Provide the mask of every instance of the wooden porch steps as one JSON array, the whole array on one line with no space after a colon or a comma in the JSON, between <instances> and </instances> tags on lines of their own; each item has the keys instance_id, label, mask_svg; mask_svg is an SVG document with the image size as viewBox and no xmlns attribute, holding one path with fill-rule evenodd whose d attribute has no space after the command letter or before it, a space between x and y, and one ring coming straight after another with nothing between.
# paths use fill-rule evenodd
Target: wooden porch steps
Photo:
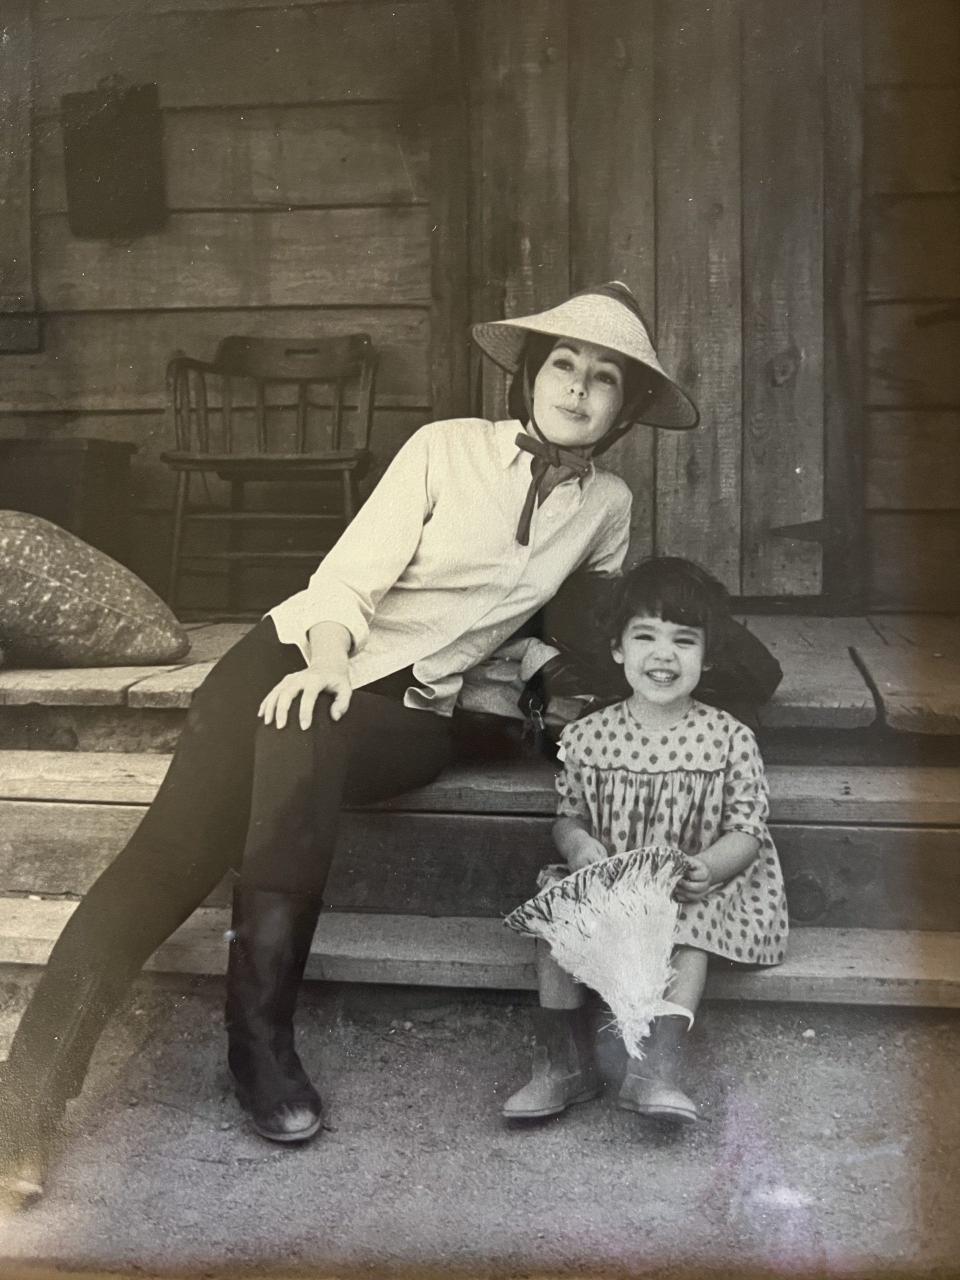
<instances>
[{"instance_id":1,"label":"wooden porch steps","mask_svg":"<svg viewBox=\"0 0 960 1280\"><path fill-rule=\"evenodd\" d=\"M717 969L709 990L717 998L960 1005L960 769L842 766L773 766L771 770L772 827L783 860L794 927L788 962L773 973ZM541 763L453 768L430 786L346 816L310 972L339 980L530 988L534 980L529 942L505 930L499 917L529 892L537 867L550 858L549 829L553 801L552 770ZM0 753L0 895L0 963L42 964L75 902L132 832L168 768L169 758L155 753L7 752ZM223 969L228 889L226 882L154 958L153 968L213 974Z\"/></svg>"},{"instance_id":2,"label":"wooden porch steps","mask_svg":"<svg viewBox=\"0 0 960 1280\"><path fill-rule=\"evenodd\" d=\"M804 929L792 938L789 958L775 970L741 971L719 967L710 974L708 997L762 1001L960 1007L960 933L842 929ZM532 941L511 932L497 919L367 914L324 911L317 929L306 973L307 978L354 982L531 990L536 986ZM76 903L62 901L31 902L27 911L19 900L0 898L0 964L42 965ZM218 975L225 970L229 913L221 908L201 908L157 952L146 967L155 971Z\"/></svg>"},{"instance_id":3,"label":"wooden porch steps","mask_svg":"<svg viewBox=\"0 0 960 1280\"><path fill-rule=\"evenodd\" d=\"M960 770L948 768L774 766L770 769L772 830L783 864L794 925L960 930ZM502 916L528 893L539 867L553 858L549 834L554 798L551 767L540 762L510 767L458 766L428 787L343 816L337 854L326 892L327 904L338 909L449 916ZM0 753L0 893L81 896L133 832L164 775L170 758L155 754L6 752ZM230 892L226 883L210 898L211 905L224 905Z\"/></svg>"},{"instance_id":4,"label":"wooden porch steps","mask_svg":"<svg viewBox=\"0 0 960 1280\"><path fill-rule=\"evenodd\" d=\"M960 622L956 619L823 619L749 618L748 623L776 652L785 670L784 683L762 717L772 795L771 823L787 879L793 930L789 960L773 973L716 969L710 992L718 997L960 1005ZM454 767L428 788L345 815L310 971L317 976L367 981L530 987L533 981L529 943L503 929L499 917L529 893L537 868L551 858L552 771L545 762ZM165 668L0 672L0 963L40 964L79 896L128 838L159 785L192 697L211 665L248 626L210 623L193 626L190 661ZM223 968L226 882L155 957L154 967L216 973Z\"/></svg>"}]
</instances>

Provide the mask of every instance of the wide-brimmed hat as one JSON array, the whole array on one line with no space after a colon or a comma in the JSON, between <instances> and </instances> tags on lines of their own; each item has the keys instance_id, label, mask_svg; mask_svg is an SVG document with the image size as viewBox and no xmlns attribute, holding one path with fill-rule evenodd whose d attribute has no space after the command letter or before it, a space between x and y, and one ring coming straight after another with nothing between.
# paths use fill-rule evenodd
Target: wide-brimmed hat
<instances>
[{"instance_id":1,"label":"wide-brimmed hat","mask_svg":"<svg viewBox=\"0 0 960 1280\"><path fill-rule=\"evenodd\" d=\"M530 315L475 324L472 329L473 340L496 364L509 373L517 372L529 332L576 339L609 348L654 374L651 393L636 408L636 421L663 428L681 430L696 427L700 419L697 407L690 398L669 376L661 366L635 297L625 283L614 281L587 289L550 309Z\"/></svg>"}]
</instances>

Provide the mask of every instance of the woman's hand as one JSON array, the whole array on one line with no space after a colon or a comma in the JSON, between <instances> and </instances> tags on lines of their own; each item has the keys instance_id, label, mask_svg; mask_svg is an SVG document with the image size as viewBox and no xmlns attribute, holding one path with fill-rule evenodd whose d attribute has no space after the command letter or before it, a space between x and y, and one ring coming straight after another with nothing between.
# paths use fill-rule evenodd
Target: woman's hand
<instances>
[{"instance_id":1,"label":"woman's hand","mask_svg":"<svg viewBox=\"0 0 960 1280\"><path fill-rule=\"evenodd\" d=\"M270 692L261 703L258 714L267 726L274 722L278 729L284 729L292 706L299 697L299 722L301 730L306 730L312 725L316 701L322 694L329 693L333 695L330 711L331 720L338 721L348 709L352 694L346 662L341 667L309 667L286 676Z\"/></svg>"},{"instance_id":2,"label":"woman's hand","mask_svg":"<svg viewBox=\"0 0 960 1280\"><path fill-rule=\"evenodd\" d=\"M346 628L336 623L319 623L310 628L308 634L310 661L305 669L287 675L273 688L260 705L258 714L267 726L274 722L279 730L285 728L293 702L299 698L299 722L301 730L307 730L312 723L317 699L324 694L333 694L330 710L331 720L338 721L346 712L353 694L349 676L348 659L351 637Z\"/></svg>"},{"instance_id":3,"label":"woman's hand","mask_svg":"<svg viewBox=\"0 0 960 1280\"><path fill-rule=\"evenodd\" d=\"M673 894L681 902L697 902L707 895L715 886L717 882L707 862L702 857L687 857L684 872Z\"/></svg>"}]
</instances>

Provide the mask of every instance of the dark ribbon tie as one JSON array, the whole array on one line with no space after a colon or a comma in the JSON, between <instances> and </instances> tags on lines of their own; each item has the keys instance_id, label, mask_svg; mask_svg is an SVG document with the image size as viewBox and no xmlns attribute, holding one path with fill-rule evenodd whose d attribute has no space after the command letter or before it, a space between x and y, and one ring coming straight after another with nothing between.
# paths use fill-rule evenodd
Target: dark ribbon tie
<instances>
[{"instance_id":1,"label":"dark ribbon tie","mask_svg":"<svg viewBox=\"0 0 960 1280\"><path fill-rule=\"evenodd\" d=\"M535 505L558 483L575 475L582 476L589 472L591 465L589 459L576 452L564 449L548 441L521 432L516 438L517 446L533 455L531 459L531 479L521 512L516 535L519 544L526 547L529 543L530 525ZM555 470L559 473L555 476L549 474Z\"/></svg>"}]
</instances>

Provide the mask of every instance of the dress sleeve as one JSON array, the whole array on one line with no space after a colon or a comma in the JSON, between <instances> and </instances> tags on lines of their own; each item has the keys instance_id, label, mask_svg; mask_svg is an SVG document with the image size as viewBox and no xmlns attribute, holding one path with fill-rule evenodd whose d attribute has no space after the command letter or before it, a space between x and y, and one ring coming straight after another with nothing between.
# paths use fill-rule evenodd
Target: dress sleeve
<instances>
[{"instance_id":1,"label":"dress sleeve","mask_svg":"<svg viewBox=\"0 0 960 1280\"><path fill-rule=\"evenodd\" d=\"M740 831L762 840L766 832L766 823L769 812L768 788L762 762L754 735L745 726L737 724L732 734L729 756L725 772L723 809L721 832Z\"/></svg>"},{"instance_id":2,"label":"dress sleeve","mask_svg":"<svg viewBox=\"0 0 960 1280\"><path fill-rule=\"evenodd\" d=\"M611 476L617 482L611 501L611 516L604 524L600 534L586 562L586 566L592 572L612 575L620 572L626 556L630 539L630 523L632 503L632 494L626 484Z\"/></svg>"},{"instance_id":3,"label":"dress sleeve","mask_svg":"<svg viewBox=\"0 0 960 1280\"><path fill-rule=\"evenodd\" d=\"M571 817L589 820L590 812L587 802L583 780L583 773L578 748L577 724L570 724L561 732L557 758L561 767L555 778L555 785L557 793L557 816Z\"/></svg>"},{"instance_id":4,"label":"dress sleeve","mask_svg":"<svg viewBox=\"0 0 960 1280\"><path fill-rule=\"evenodd\" d=\"M297 644L308 659L308 630L319 622L336 622L345 627L352 637L352 653L363 647L369 633L369 625L379 600L396 582L417 552L424 525L433 506L430 490L430 427L417 431L396 454L378 484L311 578L306 588L270 611L281 642Z\"/></svg>"}]
</instances>

